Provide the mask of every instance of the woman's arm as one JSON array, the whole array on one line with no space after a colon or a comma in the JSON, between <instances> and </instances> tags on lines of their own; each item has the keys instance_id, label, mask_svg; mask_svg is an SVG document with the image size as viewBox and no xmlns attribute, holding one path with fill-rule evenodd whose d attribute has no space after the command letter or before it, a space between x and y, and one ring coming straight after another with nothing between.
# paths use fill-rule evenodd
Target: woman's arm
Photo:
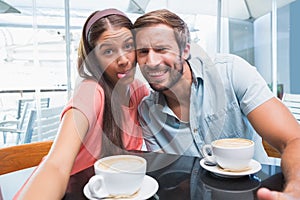
<instances>
[{"instance_id":1,"label":"woman's arm","mask_svg":"<svg viewBox=\"0 0 300 200\"><path fill-rule=\"evenodd\" d=\"M48 200L60 199L64 196L65 192L73 165L75 159L79 151L82 141L86 134L89 126L88 121L84 114L79 111L75 109L70 109L64 114L57 137L51 148L51 149L45 160L41 163L35 173L31 176L29 180L20 193L19 199L24 199L36 200L44 199L42 200L50 199Z\"/></svg>"}]
</instances>

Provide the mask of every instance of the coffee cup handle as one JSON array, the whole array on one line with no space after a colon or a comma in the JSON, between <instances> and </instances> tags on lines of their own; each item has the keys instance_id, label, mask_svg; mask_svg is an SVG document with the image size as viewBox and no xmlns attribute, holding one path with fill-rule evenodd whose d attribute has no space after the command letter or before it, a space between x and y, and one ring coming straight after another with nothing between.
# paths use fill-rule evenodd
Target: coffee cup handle
<instances>
[{"instance_id":1,"label":"coffee cup handle","mask_svg":"<svg viewBox=\"0 0 300 200\"><path fill-rule=\"evenodd\" d=\"M203 144L202 150L203 158L207 161L213 163L217 162L216 161L215 157L213 156L215 155L209 155L209 153L212 154L212 146L209 144L205 144L204 146Z\"/></svg>"},{"instance_id":2,"label":"coffee cup handle","mask_svg":"<svg viewBox=\"0 0 300 200\"><path fill-rule=\"evenodd\" d=\"M107 191L106 190L104 183L104 179L103 177L99 175L94 175L96 176L91 177L89 181L88 186L90 193L92 197L101 198L108 197L109 195Z\"/></svg>"}]
</instances>

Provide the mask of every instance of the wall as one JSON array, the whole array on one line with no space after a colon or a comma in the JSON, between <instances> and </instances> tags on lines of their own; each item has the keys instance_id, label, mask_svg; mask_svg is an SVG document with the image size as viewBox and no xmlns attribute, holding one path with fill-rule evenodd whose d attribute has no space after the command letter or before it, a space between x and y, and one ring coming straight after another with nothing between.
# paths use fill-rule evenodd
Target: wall
<instances>
[{"instance_id":1,"label":"wall","mask_svg":"<svg viewBox=\"0 0 300 200\"><path fill-rule=\"evenodd\" d=\"M300 11L300 1L298 0L297 0L290 5L290 53L290 81L291 85L290 89L291 93L295 93L300 94L300 59L299 55L300 49L300 26L299 22L300 14L299 9Z\"/></svg>"},{"instance_id":2,"label":"wall","mask_svg":"<svg viewBox=\"0 0 300 200\"><path fill-rule=\"evenodd\" d=\"M272 36L271 13L265 15L254 21L254 35L255 65L260 73L268 83L272 83ZM284 92L290 92L291 83L290 80L290 28L289 30L290 22L290 7L288 6L277 9L277 77L278 83L282 83L284 86Z\"/></svg>"}]
</instances>

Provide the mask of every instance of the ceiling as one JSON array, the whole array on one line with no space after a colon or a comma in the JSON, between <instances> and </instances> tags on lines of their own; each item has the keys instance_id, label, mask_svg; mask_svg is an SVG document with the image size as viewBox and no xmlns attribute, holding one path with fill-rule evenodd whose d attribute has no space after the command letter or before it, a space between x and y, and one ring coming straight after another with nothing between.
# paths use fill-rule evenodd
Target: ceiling
<instances>
[{"instance_id":1,"label":"ceiling","mask_svg":"<svg viewBox=\"0 0 300 200\"><path fill-rule=\"evenodd\" d=\"M177 13L186 14L194 14L217 15L217 8L218 0L188 0L184 0L184 6L182 0L85 0L87 1L79 0L72 0L70 1L66 0L66 2L69 2L70 12L72 16L79 16L84 15L85 18L87 12L89 13L95 10L100 10L105 8L114 7L129 13L141 13L162 8L166 8ZM271 11L272 9L272 0L220 0L222 3L222 15L227 17L246 20L250 18L255 19ZM51 14L56 15L63 15L65 0L54 0L49 1L43 0L35 0L36 6L40 12L47 10L51 10ZM22 14L30 14L34 0L3 0L19 10L20 10ZM277 0L277 7L282 7L296 0Z\"/></svg>"}]
</instances>

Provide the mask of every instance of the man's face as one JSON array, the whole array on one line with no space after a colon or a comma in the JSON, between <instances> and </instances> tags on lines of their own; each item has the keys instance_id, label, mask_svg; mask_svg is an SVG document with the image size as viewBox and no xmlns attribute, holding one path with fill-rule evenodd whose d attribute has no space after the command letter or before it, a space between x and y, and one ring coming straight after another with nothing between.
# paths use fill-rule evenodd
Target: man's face
<instances>
[{"instance_id":1,"label":"man's face","mask_svg":"<svg viewBox=\"0 0 300 200\"><path fill-rule=\"evenodd\" d=\"M165 25L161 24L159 25L154 25L150 27L142 28L137 30L136 38L137 52L137 60L143 75L153 89L159 91L163 91L168 89L175 85L182 76L183 70L183 64L184 60L180 53L178 45L176 41L173 29Z\"/></svg>"}]
</instances>

